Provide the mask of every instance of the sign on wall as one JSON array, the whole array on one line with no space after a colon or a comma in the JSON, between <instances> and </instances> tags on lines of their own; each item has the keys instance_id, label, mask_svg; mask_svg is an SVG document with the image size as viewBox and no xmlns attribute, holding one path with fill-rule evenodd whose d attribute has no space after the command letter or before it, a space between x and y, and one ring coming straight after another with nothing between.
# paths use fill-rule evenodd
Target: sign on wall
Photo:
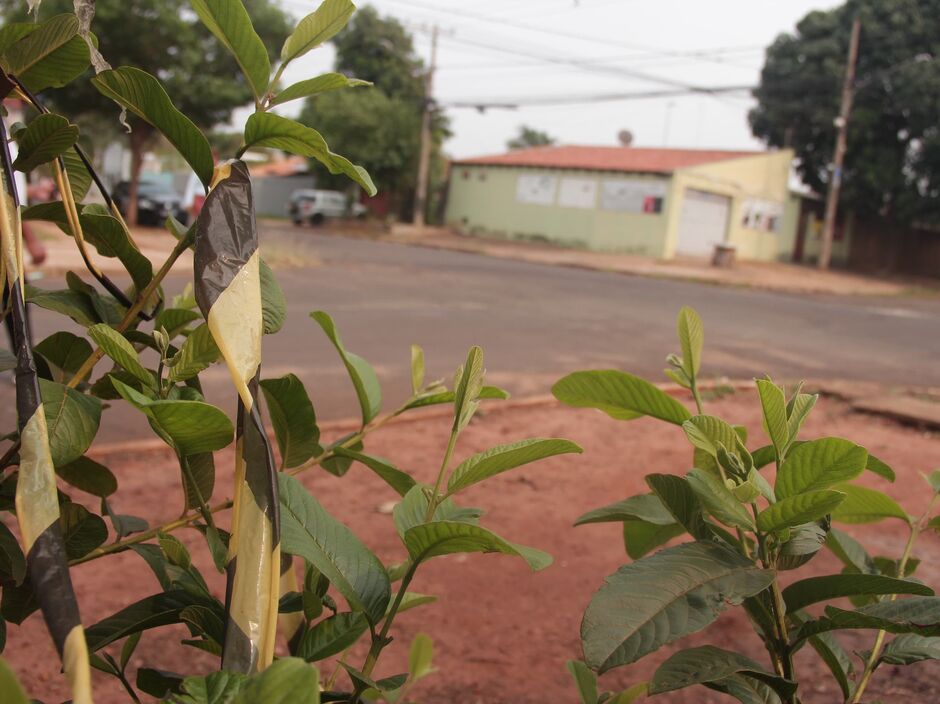
<instances>
[{"instance_id":1,"label":"sign on wall","mask_svg":"<svg viewBox=\"0 0 940 704\"><path fill-rule=\"evenodd\" d=\"M560 185L558 203L561 207L588 209L595 209L597 201L597 180L582 178L562 178Z\"/></svg>"},{"instance_id":2,"label":"sign on wall","mask_svg":"<svg viewBox=\"0 0 940 704\"><path fill-rule=\"evenodd\" d=\"M517 202L530 204L549 205L554 204L557 181L556 177L543 175L519 175L517 182L517 191L516 198Z\"/></svg>"},{"instance_id":3,"label":"sign on wall","mask_svg":"<svg viewBox=\"0 0 940 704\"><path fill-rule=\"evenodd\" d=\"M638 213L661 213L668 185L662 181L643 179L610 179L604 181L601 194L601 208L605 210Z\"/></svg>"}]
</instances>

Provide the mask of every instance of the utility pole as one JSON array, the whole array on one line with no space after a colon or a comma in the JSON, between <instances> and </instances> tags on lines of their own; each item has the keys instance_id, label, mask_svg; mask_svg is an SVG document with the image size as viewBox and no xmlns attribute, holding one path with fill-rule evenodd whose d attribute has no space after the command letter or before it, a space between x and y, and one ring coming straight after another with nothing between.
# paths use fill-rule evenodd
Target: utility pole
<instances>
[{"instance_id":1,"label":"utility pole","mask_svg":"<svg viewBox=\"0 0 940 704\"><path fill-rule=\"evenodd\" d=\"M853 23L841 101L840 113L835 122L837 129L837 137L826 204L825 217L818 265L820 269L828 269L830 265L835 224L842 182L844 158L846 149L848 123L851 113L854 96L854 89L861 25L860 19L856 18Z\"/></svg>"},{"instance_id":2,"label":"utility pole","mask_svg":"<svg viewBox=\"0 0 940 704\"><path fill-rule=\"evenodd\" d=\"M435 24L432 30L430 62L425 81L425 97L421 128L421 145L414 205L413 224L420 228L424 227L427 202L428 181L432 144L431 121L433 99L432 95L433 87L433 79L436 67L438 35L439 29Z\"/></svg>"}]
</instances>

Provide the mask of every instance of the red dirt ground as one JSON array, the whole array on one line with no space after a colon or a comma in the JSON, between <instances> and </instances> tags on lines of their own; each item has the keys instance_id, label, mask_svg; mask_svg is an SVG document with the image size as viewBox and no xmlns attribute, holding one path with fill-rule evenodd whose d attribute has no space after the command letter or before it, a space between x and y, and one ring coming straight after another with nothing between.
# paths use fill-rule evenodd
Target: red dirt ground
<instances>
[{"instance_id":1,"label":"red dirt ground","mask_svg":"<svg viewBox=\"0 0 940 704\"><path fill-rule=\"evenodd\" d=\"M584 511L645 491L644 473L685 471L691 454L680 430L645 418L625 424L594 411L574 410L551 404L501 408L491 402L465 433L458 448L458 457L501 443L536 435L570 438L585 447L584 455L560 457L510 473L468 490L460 503L487 507L484 524L513 541L544 548L555 556L554 566L532 575L521 560L495 555L460 555L437 559L421 569L411 589L441 597L437 603L401 615L392 632L396 639L383 656L377 674L384 677L405 670L407 645L416 633L425 631L434 638L436 672L417 685L411 699L424 703L475 704L577 702L577 696L564 666L567 660L580 657L579 626L582 610L605 577L626 562L618 526L609 524L571 528L574 519ZM804 437L839 435L861 442L896 469L899 479L893 487L871 474L863 480L872 486L886 488L913 514L922 511L928 493L917 473L940 465L940 444L935 436L876 417L856 414L835 400L822 400L804 430ZM404 556L390 517L376 509L397 496L369 471L357 465L341 480L316 470L303 475L305 484L332 513L348 524L385 562L397 562ZM181 503L177 468L167 452L147 451L102 458L118 474L122 487L114 502L119 512L140 515L155 523L174 518ZM78 566L73 572L85 623L89 624L159 589L148 568L131 552ZM367 451L387 457L425 482L432 480L446 443L450 420L440 415L423 423L396 423L370 437ZM5 654L32 696L51 702L67 698L54 651L38 614L12 629ZM650 677L658 662L679 647L709 643L741 649L762 662L767 659L741 614L725 613L714 627L633 665L605 675L601 685L615 690ZM130 669L143 665L193 674L209 672L218 665L209 655L176 645L184 629L171 627L145 633ZM866 701L938 701L940 664L881 669ZM709 404L708 411L749 426L753 447L764 443L754 392L741 392ZM800 652L796 664L806 683L801 692L807 704L838 702L837 686L810 652ZM899 555L906 537L904 526L896 522L850 529L876 554ZM212 567L201 539L192 531L177 533L196 554L196 562L220 597L224 583ZM129 701L114 680L95 674L96 702L106 704ZM727 701L722 696L700 687L658 698L683 704ZM833 558L822 552L799 576L838 570ZM874 634L860 631L844 640L851 651L869 648ZM919 576L929 584L940 585L940 560L923 565ZM940 538L925 534L917 552L922 556L937 555ZM230 451L216 458L220 476L232 465ZM220 478L215 499L230 493L230 484ZM361 662L362 652L355 652L350 662Z\"/></svg>"}]
</instances>

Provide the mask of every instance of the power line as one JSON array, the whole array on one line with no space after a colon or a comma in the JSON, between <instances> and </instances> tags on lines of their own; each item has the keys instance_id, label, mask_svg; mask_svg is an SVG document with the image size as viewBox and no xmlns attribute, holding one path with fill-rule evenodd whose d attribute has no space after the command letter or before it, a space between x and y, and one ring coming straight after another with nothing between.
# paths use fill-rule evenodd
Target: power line
<instances>
[{"instance_id":1,"label":"power line","mask_svg":"<svg viewBox=\"0 0 940 704\"><path fill-rule=\"evenodd\" d=\"M521 29L564 38L623 48L633 48L664 57L698 57L705 61L712 61L707 52L701 50L685 51L666 49L640 44L630 43L603 37L585 35L534 25L524 22L520 22L507 18L498 18L458 9L436 7L416 0L389 0L393 3L412 7L421 10L445 14L449 17L457 16L485 23L516 27ZM765 48L750 46L746 49ZM718 63L729 64L725 60Z\"/></svg>"},{"instance_id":2,"label":"power line","mask_svg":"<svg viewBox=\"0 0 940 704\"><path fill-rule=\"evenodd\" d=\"M444 107L477 109L482 111L488 109L516 109L520 107L527 107L586 104L694 95L704 94L716 97L748 92L752 90L753 86L698 86L695 91L680 88L643 91L604 93L576 96L567 95L543 96L531 96L506 100L497 98L440 100L438 104Z\"/></svg>"},{"instance_id":3,"label":"power line","mask_svg":"<svg viewBox=\"0 0 940 704\"><path fill-rule=\"evenodd\" d=\"M449 41L492 50L507 54L537 59L551 64L580 67L596 73L606 73L624 78L628 78L680 89L691 92L710 93L709 89L677 80L671 79L624 67L605 66L574 58L560 57L548 55L541 55L502 44L494 44L455 35L444 38Z\"/></svg>"}]
</instances>

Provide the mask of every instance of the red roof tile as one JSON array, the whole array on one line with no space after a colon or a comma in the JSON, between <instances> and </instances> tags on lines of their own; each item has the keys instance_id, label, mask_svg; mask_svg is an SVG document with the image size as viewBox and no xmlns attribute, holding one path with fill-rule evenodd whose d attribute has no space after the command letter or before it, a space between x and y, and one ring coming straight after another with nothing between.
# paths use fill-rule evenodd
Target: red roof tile
<instances>
[{"instance_id":1,"label":"red roof tile","mask_svg":"<svg viewBox=\"0 0 940 704\"><path fill-rule=\"evenodd\" d=\"M741 151L594 146L546 146L513 151L503 154L456 160L454 165L483 165L558 168L651 173L669 173L677 169L718 161L761 154L755 151Z\"/></svg>"}]
</instances>

